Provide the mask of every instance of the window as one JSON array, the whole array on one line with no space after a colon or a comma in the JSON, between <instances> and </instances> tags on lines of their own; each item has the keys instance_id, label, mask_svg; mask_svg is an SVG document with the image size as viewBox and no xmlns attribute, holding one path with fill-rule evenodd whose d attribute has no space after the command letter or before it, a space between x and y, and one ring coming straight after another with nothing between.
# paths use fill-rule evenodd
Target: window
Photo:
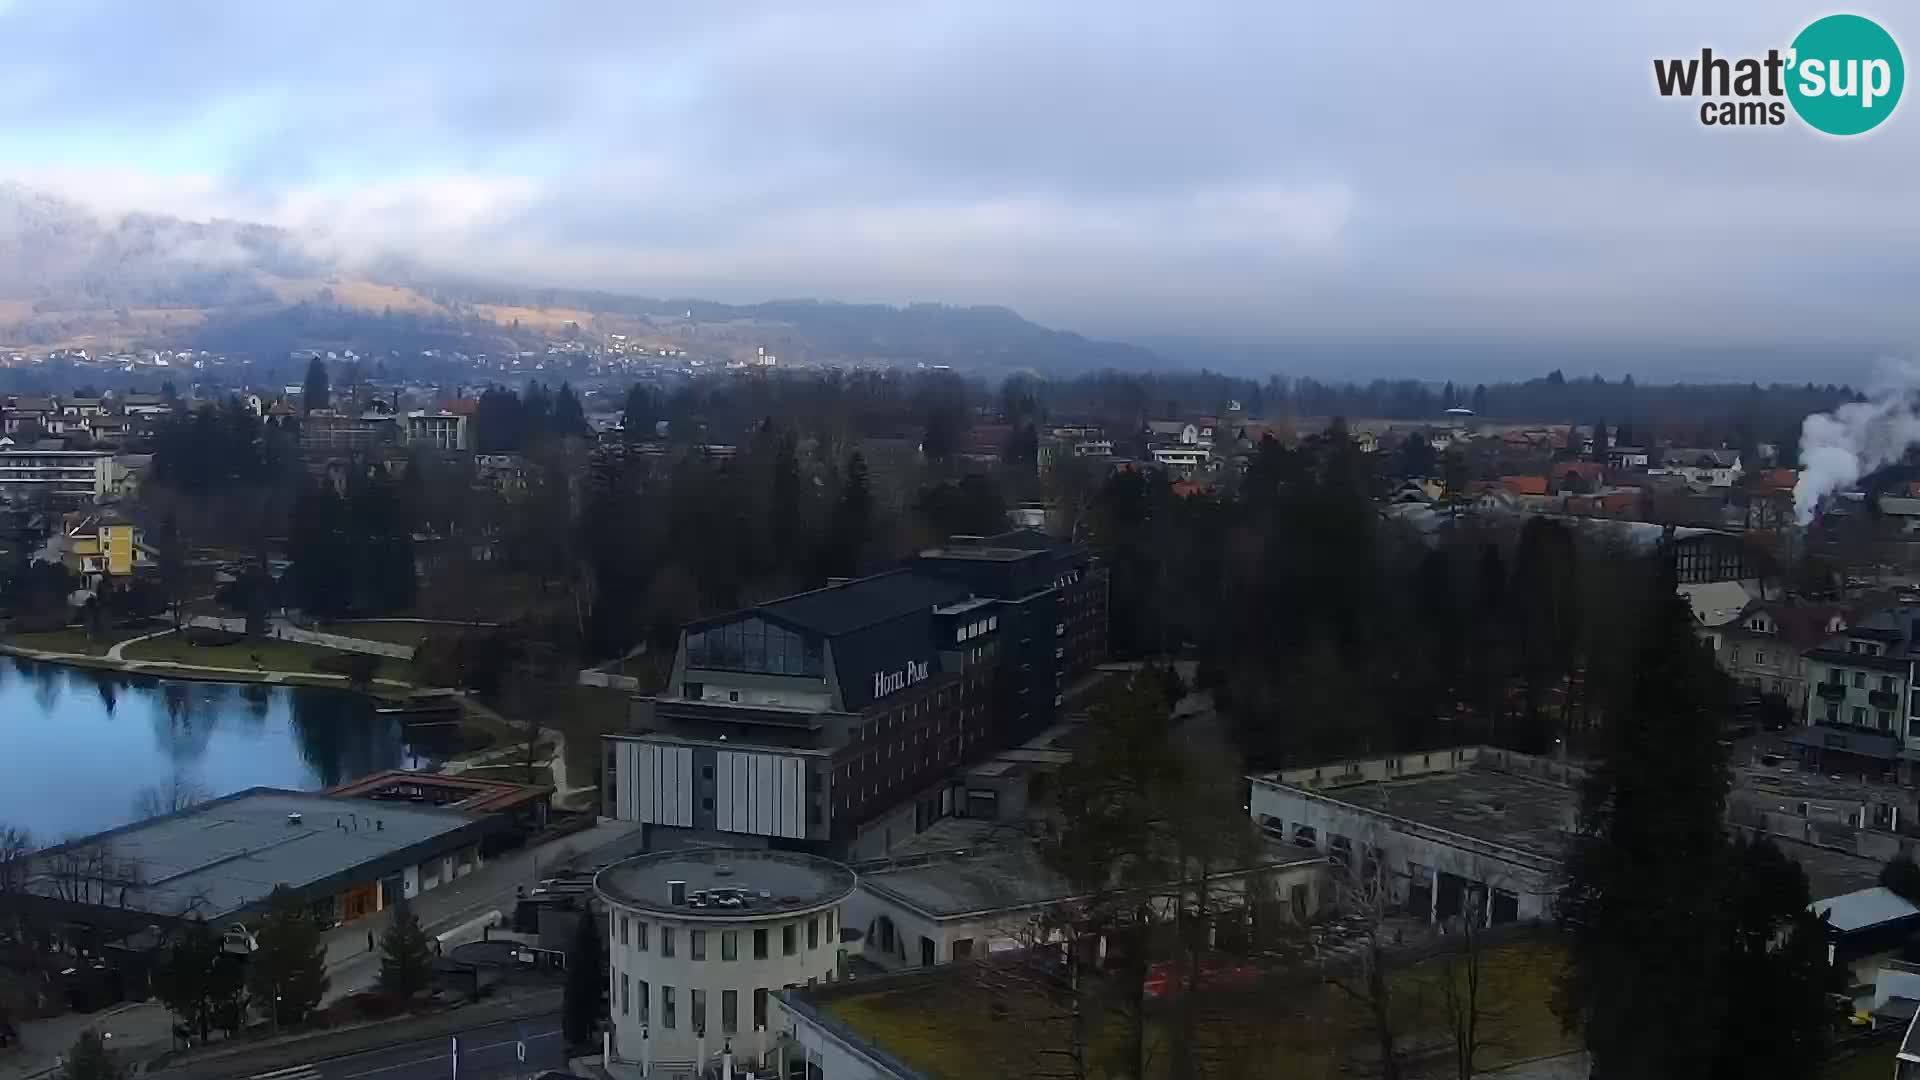
<instances>
[{"instance_id":1,"label":"window","mask_svg":"<svg viewBox=\"0 0 1920 1080\"><path fill-rule=\"evenodd\" d=\"M638 1020L644 1024L649 1022L650 1010L649 983L645 980L637 980L638 994Z\"/></svg>"},{"instance_id":2,"label":"window","mask_svg":"<svg viewBox=\"0 0 1920 1080\"><path fill-rule=\"evenodd\" d=\"M936 963L937 948L936 943L928 937L921 936L919 942L921 966L931 967Z\"/></svg>"},{"instance_id":3,"label":"window","mask_svg":"<svg viewBox=\"0 0 1920 1080\"><path fill-rule=\"evenodd\" d=\"M689 932L691 959L695 961L704 961L706 957L706 930L694 929Z\"/></svg>"},{"instance_id":4,"label":"window","mask_svg":"<svg viewBox=\"0 0 1920 1080\"><path fill-rule=\"evenodd\" d=\"M1880 691L1890 694L1894 692L1894 678L1891 676L1884 675L1880 677L1879 687Z\"/></svg>"},{"instance_id":5,"label":"window","mask_svg":"<svg viewBox=\"0 0 1920 1080\"><path fill-rule=\"evenodd\" d=\"M787 924L782 927L782 933L783 955L790 956L796 955L797 949L797 924Z\"/></svg>"},{"instance_id":6,"label":"window","mask_svg":"<svg viewBox=\"0 0 1920 1080\"><path fill-rule=\"evenodd\" d=\"M662 1022L663 1027L670 1030L676 1028L676 1012L675 991L673 987L662 985L661 990Z\"/></svg>"},{"instance_id":7,"label":"window","mask_svg":"<svg viewBox=\"0 0 1920 1080\"><path fill-rule=\"evenodd\" d=\"M769 932L765 929L755 929L753 943L753 955L755 959L766 959L768 955Z\"/></svg>"},{"instance_id":8,"label":"window","mask_svg":"<svg viewBox=\"0 0 1920 1080\"><path fill-rule=\"evenodd\" d=\"M630 918L625 915L620 916L619 931L620 943L625 946L630 944Z\"/></svg>"},{"instance_id":9,"label":"window","mask_svg":"<svg viewBox=\"0 0 1920 1080\"><path fill-rule=\"evenodd\" d=\"M1861 727L1865 727L1867 722L1867 710L1863 707L1854 707L1851 714L1853 725Z\"/></svg>"},{"instance_id":10,"label":"window","mask_svg":"<svg viewBox=\"0 0 1920 1080\"><path fill-rule=\"evenodd\" d=\"M764 1029L767 1023L767 1008L769 992L766 988L756 988L753 993L753 1021L756 1029Z\"/></svg>"},{"instance_id":11,"label":"window","mask_svg":"<svg viewBox=\"0 0 1920 1080\"><path fill-rule=\"evenodd\" d=\"M671 959L675 954L675 936L673 927L662 925L660 939L660 955Z\"/></svg>"},{"instance_id":12,"label":"window","mask_svg":"<svg viewBox=\"0 0 1920 1080\"><path fill-rule=\"evenodd\" d=\"M721 933L721 961L737 961L737 931L728 930Z\"/></svg>"},{"instance_id":13,"label":"window","mask_svg":"<svg viewBox=\"0 0 1920 1080\"><path fill-rule=\"evenodd\" d=\"M620 977L620 1010L623 1015L630 1015L629 976L623 972Z\"/></svg>"},{"instance_id":14,"label":"window","mask_svg":"<svg viewBox=\"0 0 1920 1080\"><path fill-rule=\"evenodd\" d=\"M737 992L732 989L722 990L721 1013L721 1029L723 1034L729 1035L737 1033Z\"/></svg>"},{"instance_id":15,"label":"window","mask_svg":"<svg viewBox=\"0 0 1920 1080\"><path fill-rule=\"evenodd\" d=\"M819 928L817 916L807 920L807 949L812 950L819 948Z\"/></svg>"},{"instance_id":16,"label":"window","mask_svg":"<svg viewBox=\"0 0 1920 1080\"><path fill-rule=\"evenodd\" d=\"M1876 721L1876 726L1883 730L1888 731L1892 731L1892 715L1890 711L1886 710L1877 710L1875 715Z\"/></svg>"},{"instance_id":17,"label":"window","mask_svg":"<svg viewBox=\"0 0 1920 1080\"><path fill-rule=\"evenodd\" d=\"M637 947L638 951L643 952L648 951L648 923L643 920L634 920L636 925Z\"/></svg>"},{"instance_id":18,"label":"window","mask_svg":"<svg viewBox=\"0 0 1920 1080\"><path fill-rule=\"evenodd\" d=\"M1853 675L1852 683L1855 688L1864 689L1866 685L1866 672L1856 671Z\"/></svg>"},{"instance_id":19,"label":"window","mask_svg":"<svg viewBox=\"0 0 1920 1080\"><path fill-rule=\"evenodd\" d=\"M951 959L957 963L971 959L973 947L973 938L957 938L951 944Z\"/></svg>"},{"instance_id":20,"label":"window","mask_svg":"<svg viewBox=\"0 0 1920 1080\"><path fill-rule=\"evenodd\" d=\"M714 767L711 765L706 765L702 767L702 779L710 781L714 779Z\"/></svg>"},{"instance_id":21,"label":"window","mask_svg":"<svg viewBox=\"0 0 1920 1080\"><path fill-rule=\"evenodd\" d=\"M1830 702L1825 705L1825 721L1830 724L1837 724L1839 721L1838 711L1839 707L1837 703Z\"/></svg>"},{"instance_id":22,"label":"window","mask_svg":"<svg viewBox=\"0 0 1920 1080\"><path fill-rule=\"evenodd\" d=\"M1763 666L1767 664L1767 653L1763 650L1755 650L1754 655L1754 662L1756 665Z\"/></svg>"},{"instance_id":23,"label":"window","mask_svg":"<svg viewBox=\"0 0 1920 1080\"><path fill-rule=\"evenodd\" d=\"M691 991L691 1014L692 1030L698 1034L704 1034L706 1027L706 990L696 988Z\"/></svg>"}]
</instances>

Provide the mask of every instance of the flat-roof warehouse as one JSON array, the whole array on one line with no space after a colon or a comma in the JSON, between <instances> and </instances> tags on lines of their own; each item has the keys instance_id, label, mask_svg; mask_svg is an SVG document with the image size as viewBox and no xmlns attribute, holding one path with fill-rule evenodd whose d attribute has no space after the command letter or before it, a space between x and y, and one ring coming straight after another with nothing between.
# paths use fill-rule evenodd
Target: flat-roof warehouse
<instances>
[{"instance_id":1,"label":"flat-roof warehouse","mask_svg":"<svg viewBox=\"0 0 1920 1080\"><path fill-rule=\"evenodd\" d=\"M128 932L165 920L197 917L220 921L259 911L276 885L287 885L326 923L354 919L467 873L479 865L481 837L511 824L502 816L257 787L184 809L36 852L27 868L26 902L54 907L68 920Z\"/></svg>"}]
</instances>

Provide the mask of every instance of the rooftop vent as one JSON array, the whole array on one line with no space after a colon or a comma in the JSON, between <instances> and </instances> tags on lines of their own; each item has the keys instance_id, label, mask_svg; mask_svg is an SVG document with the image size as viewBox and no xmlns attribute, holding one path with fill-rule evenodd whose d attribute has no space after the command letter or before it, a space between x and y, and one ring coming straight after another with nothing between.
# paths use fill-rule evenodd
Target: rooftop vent
<instances>
[{"instance_id":1,"label":"rooftop vent","mask_svg":"<svg viewBox=\"0 0 1920 1080\"><path fill-rule=\"evenodd\" d=\"M687 883L683 880L671 880L668 882L670 903L681 906L687 902Z\"/></svg>"},{"instance_id":2,"label":"rooftop vent","mask_svg":"<svg viewBox=\"0 0 1920 1080\"><path fill-rule=\"evenodd\" d=\"M302 814L298 812L291 812L286 815L286 822L289 827L297 827L301 825L303 820Z\"/></svg>"}]
</instances>

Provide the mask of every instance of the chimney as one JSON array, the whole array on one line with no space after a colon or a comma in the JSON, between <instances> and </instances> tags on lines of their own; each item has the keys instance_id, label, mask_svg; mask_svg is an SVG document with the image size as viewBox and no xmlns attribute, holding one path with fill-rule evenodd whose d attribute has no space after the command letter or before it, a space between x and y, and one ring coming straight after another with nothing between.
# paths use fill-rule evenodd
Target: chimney
<instances>
[{"instance_id":1,"label":"chimney","mask_svg":"<svg viewBox=\"0 0 1920 1080\"><path fill-rule=\"evenodd\" d=\"M670 902L675 905L684 905L687 899L686 882L682 880L671 880L668 882Z\"/></svg>"}]
</instances>

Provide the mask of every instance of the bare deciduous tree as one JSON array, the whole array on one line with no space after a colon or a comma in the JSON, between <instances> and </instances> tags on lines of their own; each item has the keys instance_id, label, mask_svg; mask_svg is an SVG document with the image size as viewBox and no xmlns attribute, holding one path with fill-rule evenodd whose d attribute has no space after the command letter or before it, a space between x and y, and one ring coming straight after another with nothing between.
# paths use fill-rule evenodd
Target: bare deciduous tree
<instances>
[{"instance_id":1,"label":"bare deciduous tree","mask_svg":"<svg viewBox=\"0 0 1920 1080\"><path fill-rule=\"evenodd\" d=\"M190 808L208 799L208 792L192 779L177 773L163 784L150 785L142 789L134 804L134 812L142 818L158 817Z\"/></svg>"},{"instance_id":2,"label":"bare deciduous tree","mask_svg":"<svg viewBox=\"0 0 1920 1080\"><path fill-rule=\"evenodd\" d=\"M1343 858L1337 854L1331 875L1336 903L1344 913L1361 919L1361 948L1345 971L1328 973L1328 980L1368 1010L1379 1059L1382 1080L1400 1080L1402 1072L1397 1040L1400 1017L1391 980L1392 958L1388 950L1384 923L1392 908L1391 875L1370 835L1362 837L1358 853L1349 849Z\"/></svg>"}]
</instances>

